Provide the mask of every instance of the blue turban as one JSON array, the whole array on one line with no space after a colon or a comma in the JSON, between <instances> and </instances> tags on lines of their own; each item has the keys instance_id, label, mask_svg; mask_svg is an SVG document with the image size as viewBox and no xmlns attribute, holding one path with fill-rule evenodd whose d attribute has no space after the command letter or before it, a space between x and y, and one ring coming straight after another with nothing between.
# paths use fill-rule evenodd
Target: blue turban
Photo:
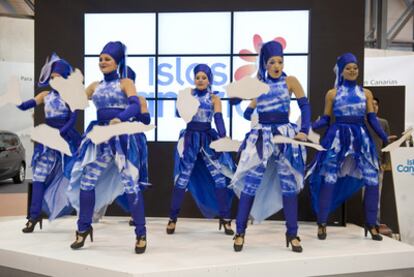
<instances>
[{"instance_id":1,"label":"blue turban","mask_svg":"<svg viewBox=\"0 0 414 277\"><path fill-rule=\"evenodd\" d=\"M38 83L38 87L44 87L49 85L50 77L53 72L60 74L62 77L66 79L73 71L73 69L71 65L66 61L65 60L60 58L57 54L53 52L49 59L49 56L46 61L41 70L41 71Z\"/></svg>"},{"instance_id":2,"label":"blue turban","mask_svg":"<svg viewBox=\"0 0 414 277\"><path fill-rule=\"evenodd\" d=\"M345 53L337 58L337 61L335 66L334 69L335 75L336 73L335 87L337 87L341 86L344 80L342 74L343 71L346 65L350 63L354 63L357 64L358 62L356 57L351 53Z\"/></svg>"},{"instance_id":3,"label":"blue turban","mask_svg":"<svg viewBox=\"0 0 414 277\"><path fill-rule=\"evenodd\" d=\"M115 42L111 41L106 44L100 54L107 54L113 58L118 66L119 72L122 77L125 77L126 71L126 47L123 43L119 41L115 41Z\"/></svg>"},{"instance_id":4,"label":"blue turban","mask_svg":"<svg viewBox=\"0 0 414 277\"><path fill-rule=\"evenodd\" d=\"M275 41L270 41L268 42L263 44L260 51L259 60L258 79L262 81L266 79L266 66L267 62L271 57L275 56L279 56L283 58L283 47L279 42Z\"/></svg>"},{"instance_id":5,"label":"blue turban","mask_svg":"<svg viewBox=\"0 0 414 277\"><path fill-rule=\"evenodd\" d=\"M52 68L52 73L57 73L61 75L62 77L66 79L71 73L73 71L71 66L66 60L62 59L59 60L53 63Z\"/></svg>"},{"instance_id":6,"label":"blue turban","mask_svg":"<svg viewBox=\"0 0 414 277\"><path fill-rule=\"evenodd\" d=\"M210 84L209 86L210 88L213 83L213 75L210 67L206 64L198 64L198 65L194 67L194 76L196 76L198 72L202 71L203 72L206 74Z\"/></svg>"}]
</instances>

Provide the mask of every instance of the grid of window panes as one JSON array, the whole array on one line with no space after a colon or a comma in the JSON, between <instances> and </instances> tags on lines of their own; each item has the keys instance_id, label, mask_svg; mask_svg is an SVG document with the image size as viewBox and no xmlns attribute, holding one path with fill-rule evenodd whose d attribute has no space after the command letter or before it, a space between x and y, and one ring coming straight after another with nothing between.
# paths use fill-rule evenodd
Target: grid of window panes
<instances>
[{"instance_id":1,"label":"grid of window panes","mask_svg":"<svg viewBox=\"0 0 414 277\"><path fill-rule=\"evenodd\" d=\"M177 141L180 132L185 126L185 122L176 116L175 107L178 90L193 86L193 67L199 63L206 63L212 68L214 79L212 89L218 92L222 99L223 115L228 134L241 141L250 127L250 123L241 116L249 101L243 101L240 105L230 106L224 87L236 79L246 75L254 76L256 72L257 47L260 41L267 41L277 38L286 42L285 55L285 73L298 77L307 95L308 79L308 49L309 11L258 11L252 12L245 11L241 12L206 12L160 13L102 14L85 14L85 85L103 78L98 67L98 56L103 46L109 41L122 41L127 47L127 63L136 73L136 85L138 94L147 98L152 123L157 125L156 129L146 134L149 141ZM85 128L90 121L94 119L96 113L92 104L85 114ZM296 121L300 114L296 101L291 102L291 120Z\"/></svg>"}]
</instances>

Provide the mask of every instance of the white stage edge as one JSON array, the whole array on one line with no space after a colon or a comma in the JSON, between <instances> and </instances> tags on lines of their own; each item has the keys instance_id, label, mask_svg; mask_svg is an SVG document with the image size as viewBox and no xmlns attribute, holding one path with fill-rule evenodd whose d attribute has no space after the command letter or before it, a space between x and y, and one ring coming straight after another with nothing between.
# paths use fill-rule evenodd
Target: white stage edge
<instances>
[{"instance_id":1,"label":"white stage edge","mask_svg":"<svg viewBox=\"0 0 414 277\"><path fill-rule=\"evenodd\" d=\"M324 242L316 238L316 224L306 223L300 224L299 234L302 240L303 253L295 253L285 246L284 226L282 222L268 221L262 224L249 226L243 251L238 253L234 253L232 236L227 236L217 230L218 220L194 219L179 219L175 235L169 235L165 233L167 218L147 218L148 244L146 253L139 255L134 253L135 236L132 227L128 226L128 219L124 217L106 217L99 223L94 225L94 242L87 241L83 249L75 251L68 247L75 238L76 218L70 217L59 219L51 223L45 221L42 232L37 228L33 234L23 234L21 230L26 220L22 217L0 218L0 266L51 276L99 277L130 276L171 277L180 276L228 276L248 277L265 276L315 276L414 268L414 247L386 237L380 242L363 237L363 229L357 226L348 224L347 228L341 227L328 227L328 238Z\"/></svg>"}]
</instances>

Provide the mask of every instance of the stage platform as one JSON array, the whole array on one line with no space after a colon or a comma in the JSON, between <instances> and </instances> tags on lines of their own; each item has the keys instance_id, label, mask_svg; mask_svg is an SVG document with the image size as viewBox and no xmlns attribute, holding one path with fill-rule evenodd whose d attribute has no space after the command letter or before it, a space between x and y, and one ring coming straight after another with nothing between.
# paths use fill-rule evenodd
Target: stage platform
<instances>
[{"instance_id":1,"label":"stage platform","mask_svg":"<svg viewBox=\"0 0 414 277\"><path fill-rule=\"evenodd\" d=\"M147 218L148 244L146 253L139 255L134 253L135 238L132 227L128 226L128 219L124 217L105 217L100 223L94 224L94 242L87 241L83 249L75 251L68 247L75 238L76 218L70 217L59 219L51 223L46 221L41 231L37 228L33 234L23 234L21 230L26 220L22 217L0 218L0 267L35 273L40 275L81 277L148 276L153 277L166 276L170 277L181 276L187 277L220 276L256 277L263 276L321 276L414 268L414 247L386 237L380 242L363 237L363 228L350 224L346 227L328 227L328 239L322 242L316 238L316 224L306 223L300 224L299 232L304 250L304 253L295 253L286 248L284 234L285 230L283 222L268 221L262 224L249 226L243 251L238 253L234 253L232 236L227 236L218 231L218 221L202 219L179 219L175 234L169 236L165 232L167 218Z\"/></svg>"}]
</instances>

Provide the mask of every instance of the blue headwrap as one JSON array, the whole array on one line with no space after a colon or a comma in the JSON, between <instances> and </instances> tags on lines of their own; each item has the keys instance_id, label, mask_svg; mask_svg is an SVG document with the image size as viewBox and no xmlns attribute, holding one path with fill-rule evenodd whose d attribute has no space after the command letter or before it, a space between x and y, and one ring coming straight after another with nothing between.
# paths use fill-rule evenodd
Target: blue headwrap
<instances>
[{"instance_id":1,"label":"blue headwrap","mask_svg":"<svg viewBox=\"0 0 414 277\"><path fill-rule=\"evenodd\" d=\"M44 87L49 85L50 77L50 75L54 72L59 74L64 78L66 79L73 71L73 69L69 63L63 59L59 58L57 54L53 52L51 56L47 58L45 63L41 70L41 71L38 83L38 87Z\"/></svg>"},{"instance_id":2,"label":"blue headwrap","mask_svg":"<svg viewBox=\"0 0 414 277\"><path fill-rule=\"evenodd\" d=\"M337 58L337 60L334 70L336 76L335 85L336 88L342 85L344 80L342 73L346 65L350 63L354 63L357 64L358 62L355 56L351 53L345 53Z\"/></svg>"},{"instance_id":3,"label":"blue headwrap","mask_svg":"<svg viewBox=\"0 0 414 277\"><path fill-rule=\"evenodd\" d=\"M194 76L196 76L198 72L202 71L203 72L206 74L210 84L209 83L209 88L211 88L211 86L213 83L213 75L210 67L206 64L198 64L198 65L194 67Z\"/></svg>"},{"instance_id":4,"label":"blue headwrap","mask_svg":"<svg viewBox=\"0 0 414 277\"><path fill-rule=\"evenodd\" d=\"M126 78L127 78L131 79L135 84L136 74L132 69L131 67L127 66L127 71Z\"/></svg>"},{"instance_id":5,"label":"blue headwrap","mask_svg":"<svg viewBox=\"0 0 414 277\"><path fill-rule=\"evenodd\" d=\"M127 73L126 62L126 47L122 42L118 41L111 41L106 44L100 54L107 54L113 58L118 66L118 70L121 77L125 78Z\"/></svg>"},{"instance_id":6,"label":"blue headwrap","mask_svg":"<svg viewBox=\"0 0 414 277\"><path fill-rule=\"evenodd\" d=\"M263 44L260 51L259 60L259 67L258 71L257 76L259 80L264 81L266 80L266 66L267 62L271 57L275 56L279 56L283 58L283 47L279 42L275 41L270 41L268 42ZM284 72L281 74L286 75Z\"/></svg>"},{"instance_id":7,"label":"blue headwrap","mask_svg":"<svg viewBox=\"0 0 414 277\"><path fill-rule=\"evenodd\" d=\"M52 65L52 73L57 73L61 75L62 77L66 79L71 73L73 71L71 66L70 65L66 60L62 59L57 61Z\"/></svg>"}]
</instances>

